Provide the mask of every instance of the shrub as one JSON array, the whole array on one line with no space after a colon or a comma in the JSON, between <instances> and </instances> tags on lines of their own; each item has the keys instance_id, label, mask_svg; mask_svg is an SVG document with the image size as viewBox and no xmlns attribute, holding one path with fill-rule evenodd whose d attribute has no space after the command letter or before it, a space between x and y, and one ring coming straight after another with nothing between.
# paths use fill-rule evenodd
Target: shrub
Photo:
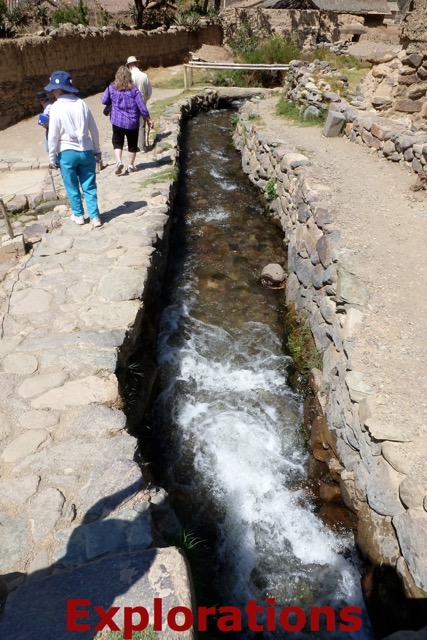
<instances>
[{"instance_id":1,"label":"shrub","mask_svg":"<svg viewBox=\"0 0 427 640\"><path fill-rule=\"evenodd\" d=\"M265 186L264 191L264 196L267 201L270 202L276 198L277 196L277 179L273 177L269 179Z\"/></svg>"},{"instance_id":2,"label":"shrub","mask_svg":"<svg viewBox=\"0 0 427 640\"><path fill-rule=\"evenodd\" d=\"M68 6L64 5L51 13L51 18L53 26L58 27L62 23L70 23L76 25L80 24L84 25L88 25L88 20L87 16L88 12L88 8L86 4L84 4L83 0L78 0L78 4L75 6Z\"/></svg>"},{"instance_id":3,"label":"shrub","mask_svg":"<svg viewBox=\"0 0 427 640\"><path fill-rule=\"evenodd\" d=\"M255 50L257 47L259 42L259 38L248 23L243 22L241 26L236 30L229 42L229 46L236 55L240 55Z\"/></svg>"},{"instance_id":4,"label":"shrub","mask_svg":"<svg viewBox=\"0 0 427 640\"><path fill-rule=\"evenodd\" d=\"M279 36L271 36L258 43L254 50L245 51L242 56L245 62L253 64L286 64L293 60L301 57L301 52L292 38L283 38Z\"/></svg>"},{"instance_id":5,"label":"shrub","mask_svg":"<svg viewBox=\"0 0 427 640\"><path fill-rule=\"evenodd\" d=\"M0 0L0 37L2 37L6 35L6 27L5 23L7 11L7 6L5 0Z\"/></svg>"},{"instance_id":6,"label":"shrub","mask_svg":"<svg viewBox=\"0 0 427 640\"><path fill-rule=\"evenodd\" d=\"M315 368L321 368L322 356L317 350L311 330L309 321L305 318L301 318L297 315L294 305L289 305L285 317L285 332L286 334L284 346L292 358L296 369L300 372L305 372Z\"/></svg>"}]
</instances>

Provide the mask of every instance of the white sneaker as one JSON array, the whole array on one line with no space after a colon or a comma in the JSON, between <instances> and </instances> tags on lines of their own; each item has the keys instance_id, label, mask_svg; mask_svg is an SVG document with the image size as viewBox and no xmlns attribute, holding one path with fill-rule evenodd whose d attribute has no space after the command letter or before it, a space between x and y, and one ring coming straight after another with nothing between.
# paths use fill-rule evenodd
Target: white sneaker
<instances>
[{"instance_id":1,"label":"white sneaker","mask_svg":"<svg viewBox=\"0 0 427 640\"><path fill-rule=\"evenodd\" d=\"M127 169L128 172L130 173L137 172L137 170L136 166L132 165L129 165Z\"/></svg>"},{"instance_id":2,"label":"white sneaker","mask_svg":"<svg viewBox=\"0 0 427 640\"><path fill-rule=\"evenodd\" d=\"M123 163L118 161L117 163L116 161L116 168L115 173L116 175L120 175L122 172L124 167Z\"/></svg>"},{"instance_id":3,"label":"white sneaker","mask_svg":"<svg viewBox=\"0 0 427 640\"><path fill-rule=\"evenodd\" d=\"M90 215L85 211L83 215L84 220L88 220L90 219Z\"/></svg>"},{"instance_id":4,"label":"white sneaker","mask_svg":"<svg viewBox=\"0 0 427 640\"><path fill-rule=\"evenodd\" d=\"M75 216L77 215L72 214L70 218L70 220L77 224L78 225L84 225L84 219L83 215Z\"/></svg>"},{"instance_id":5,"label":"white sneaker","mask_svg":"<svg viewBox=\"0 0 427 640\"><path fill-rule=\"evenodd\" d=\"M98 228L103 226L103 224L99 216L96 216L91 220L93 229L94 228Z\"/></svg>"}]
</instances>

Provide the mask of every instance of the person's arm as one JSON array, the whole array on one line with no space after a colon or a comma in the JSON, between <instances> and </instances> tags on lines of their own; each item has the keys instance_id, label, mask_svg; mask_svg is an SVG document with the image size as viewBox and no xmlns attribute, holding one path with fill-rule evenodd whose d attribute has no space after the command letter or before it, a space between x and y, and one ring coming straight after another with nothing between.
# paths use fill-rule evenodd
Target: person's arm
<instances>
[{"instance_id":1,"label":"person's arm","mask_svg":"<svg viewBox=\"0 0 427 640\"><path fill-rule=\"evenodd\" d=\"M101 99L102 104L106 105L110 103L111 102L111 98L110 94L109 87L107 87Z\"/></svg>"},{"instance_id":2,"label":"person's arm","mask_svg":"<svg viewBox=\"0 0 427 640\"><path fill-rule=\"evenodd\" d=\"M56 114L55 110L53 109L50 114L49 122L48 137L48 143L49 163L51 167L57 167L57 155L59 146L60 138L60 121Z\"/></svg>"},{"instance_id":3,"label":"person's arm","mask_svg":"<svg viewBox=\"0 0 427 640\"><path fill-rule=\"evenodd\" d=\"M94 150L94 154L96 155L100 154L99 132L94 118L90 109L87 110L88 124L88 128L93 144Z\"/></svg>"},{"instance_id":4,"label":"person's arm","mask_svg":"<svg viewBox=\"0 0 427 640\"><path fill-rule=\"evenodd\" d=\"M152 94L152 86L147 76L146 83L146 99L147 101L151 98Z\"/></svg>"}]
</instances>

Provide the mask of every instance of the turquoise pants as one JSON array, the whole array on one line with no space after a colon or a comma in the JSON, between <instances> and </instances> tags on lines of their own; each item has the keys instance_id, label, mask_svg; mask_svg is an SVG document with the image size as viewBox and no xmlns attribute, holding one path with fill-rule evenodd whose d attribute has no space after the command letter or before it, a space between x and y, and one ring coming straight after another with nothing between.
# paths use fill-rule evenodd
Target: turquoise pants
<instances>
[{"instance_id":1,"label":"turquoise pants","mask_svg":"<svg viewBox=\"0 0 427 640\"><path fill-rule=\"evenodd\" d=\"M88 212L91 219L100 215L99 212L97 199L96 168L95 157L93 151L82 151L66 150L58 153L58 160L64 185L72 211L75 216L82 216L84 213L80 189L80 185L83 192Z\"/></svg>"}]
</instances>

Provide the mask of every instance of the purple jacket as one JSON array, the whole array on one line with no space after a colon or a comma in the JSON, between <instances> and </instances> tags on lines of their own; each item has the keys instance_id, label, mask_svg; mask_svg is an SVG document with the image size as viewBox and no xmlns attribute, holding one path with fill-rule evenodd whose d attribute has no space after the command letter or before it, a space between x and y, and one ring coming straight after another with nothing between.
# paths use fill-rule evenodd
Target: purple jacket
<instances>
[{"instance_id":1,"label":"purple jacket","mask_svg":"<svg viewBox=\"0 0 427 640\"><path fill-rule=\"evenodd\" d=\"M110 116L111 123L116 126L130 130L134 130L139 128L140 115L145 119L149 118L149 113L137 87L133 87L129 89L120 91L116 90L113 82L105 91L101 99L102 104L107 104L112 103L112 110Z\"/></svg>"}]
</instances>

